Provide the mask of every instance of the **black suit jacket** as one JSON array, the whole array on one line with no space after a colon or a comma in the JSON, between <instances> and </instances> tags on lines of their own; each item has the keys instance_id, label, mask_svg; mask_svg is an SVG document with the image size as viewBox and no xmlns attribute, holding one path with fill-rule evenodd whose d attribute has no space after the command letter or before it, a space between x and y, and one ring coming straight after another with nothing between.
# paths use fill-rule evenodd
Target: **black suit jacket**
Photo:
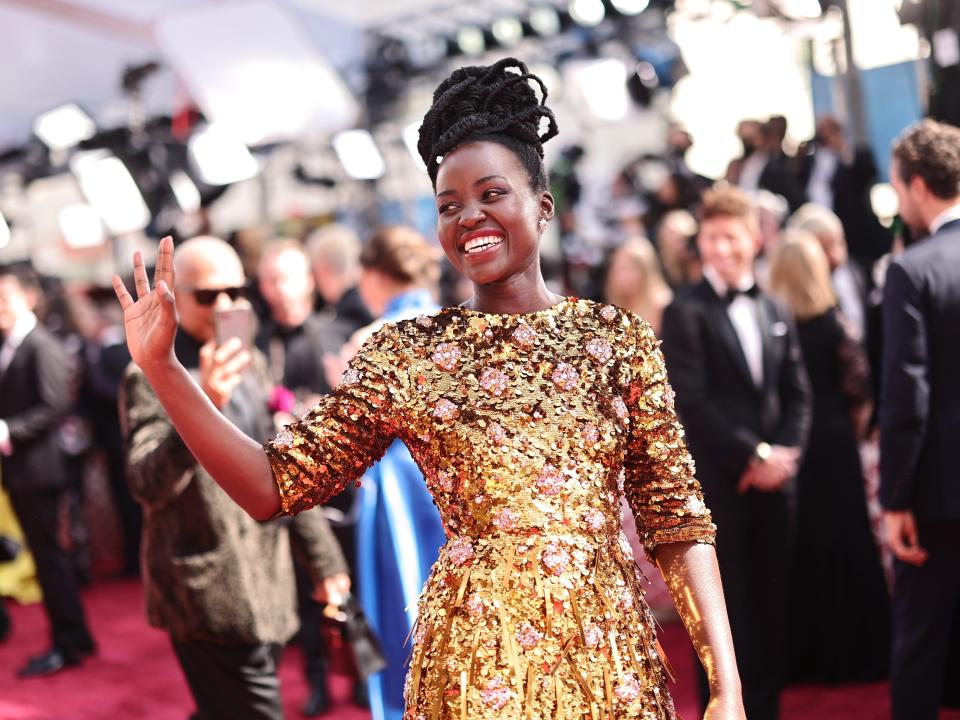
<instances>
[{"instance_id":1,"label":"black suit jacket","mask_svg":"<svg viewBox=\"0 0 960 720\"><path fill-rule=\"evenodd\" d=\"M62 488L66 482L62 456L57 444L56 429L70 405L70 367L68 359L59 341L43 325L37 325L24 339L0 380L0 417L7 423L14 451L10 457L0 457L4 485L12 493L34 492Z\"/></svg>"},{"instance_id":2,"label":"black suit jacket","mask_svg":"<svg viewBox=\"0 0 960 720\"><path fill-rule=\"evenodd\" d=\"M918 515L932 519L960 520L960 220L947 226L928 239L914 245L889 265L883 299L883 373L881 411L881 502L887 509L911 509Z\"/></svg>"},{"instance_id":3,"label":"black suit jacket","mask_svg":"<svg viewBox=\"0 0 960 720\"><path fill-rule=\"evenodd\" d=\"M811 394L794 325L784 309L767 296L758 295L756 300L763 347L763 386L758 388L754 383L726 306L705 279L680 293L666 310L663 321L663 346L670 379L676 393L676 405L698 468L698 476L712 495L732 493L759 442L795 447L804 446L808 434L811 412Z\"/></svg>"}]
</instances>

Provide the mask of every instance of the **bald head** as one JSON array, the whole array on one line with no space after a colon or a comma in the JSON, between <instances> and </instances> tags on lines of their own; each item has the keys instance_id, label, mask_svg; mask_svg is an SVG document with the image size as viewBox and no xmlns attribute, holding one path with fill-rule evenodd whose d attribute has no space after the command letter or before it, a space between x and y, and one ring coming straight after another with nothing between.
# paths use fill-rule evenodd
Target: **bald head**
<instances>
[{"instance_id":1,"label":"bald head","mask_svg":"<svg viewBox=\"0 0 960 720\"><path fill-rule=\"evenodd\" d=\"M175 251L174 262L176 277L176 295L181 327L185 332L201 342L205 342L215 336L214 313L215 309L228 309L236 303L225 293L218 294L212 305L198 302L195 291L240 288L247 284L242 264L235 250L223 240L209 236L199 236L180 244Z\"/></svg>"}]
</instances>

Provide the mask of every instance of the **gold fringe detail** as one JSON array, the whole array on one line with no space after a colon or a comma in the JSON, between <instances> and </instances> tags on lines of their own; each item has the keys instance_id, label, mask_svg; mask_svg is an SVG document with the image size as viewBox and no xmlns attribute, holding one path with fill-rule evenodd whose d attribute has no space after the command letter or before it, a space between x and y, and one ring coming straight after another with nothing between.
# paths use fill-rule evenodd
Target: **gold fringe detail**
<instances>
[{"instance_id":1,"label":"gold fringe detail","mask_svg":"<svg viewBox=\"0 0 960 720\"><path fill-rule=\"evenodd\" d=\"M605 694L606 704L606 711L610 718L613 718L613 702L612 685L610 677L609 668L605 663L603 669L603 674Z\"/></svg>"},{"instance_id":2,"label":"gold fringe detail","mask_svg":"<svg viewBox=\"0 0 960 720\"><path fill-rule=\"evenodd\" d=\"M436 686L436 696L435 696L431 707L430 718L432 720L436 720L439 716L441 709L448 677L448 672L445 667L440 672L439 680Z\"/></svg>"},{"instance_id":3,"label":"gold fringe detail","mask_svg":"<svg viewBox=\"0 0 960 720\"><path fill-rule=\"evenodd\" d=\"M623 680L624 678L623 667L619 650L617 645L614 631L611 629L608 633L608 638L613 659L618 679Z\"/></svg>"},{"instance_id":4,"label":"gold fringe detail","mask_svg":"<svg viewBox=\"0 0 960 720\"><path fill-rule=\"evenodd\" d=\"M464 575L457 593L456 600L453 607L459 607L462 603L467 588L471 573L472 568L468 568L464 574Z\"/></svg>"},{"instance_id":5,"label":"gold fringe detail","mask_svg":"<svg viewBox=\"0 0 960 720\"><path fill-rule=\"evenodd\" d=\"M592 711L595 713L596 709L596 699L587 681L576 666L576 663L572 656L568 654L567 658L573 674L582 687L590 702Z\"/></svg>"},{"instance_id":6,"label":"gold fringe detail","mask_svg":"<svg viewBox=\"0 0 960 720\"><path fill-rule=\"evenodd\" d=\"M426 651L432 638L433 630L432 624L427 629L424 635L423 641L420 647L420 651L418 659L412 670L411 693L412 702L415 704L419 687L421 673Z\"/></svg>"},{"instance_id":7,"label":"gold fringe detail","mask_svg":"<svg viewBox=\"0 0 960 720\"><path fill-rule=\"evenodd\" d=\"M533 706L534 674L534 663L530 662L528 665L528 669L526 683L526 697L524 703L524 712L526 720L530 720L531 715L533 711Z\"/></svg>"},{"instance_id":8,"label":"gold fringe detail","mask_svg":"<svg viewBox=\"0 0 960 720\"><path fill-rule=\"evenodd\" d=\"M556 704L555 719L553 720L564 720L563 698L562 687L562 679L557 675L554 679L555 683Z\"/></svg>"},{"instance_id":9,"label":"gold fringe detail","mask_svg":"<svg viewBox=\"0 0 960 720\"><path fill-rule=\"evenodd\" d=\"M550 587L548 583L543 583L543 593L545 604L545 628L547 633L550 633L552 629L552 604ZM536 573L536 577L540 578L540 572Z\"/></svg>"},{"instance_id":10,"label":"gold fringe detail","mask_svg":"<svg viewBox=\"0 0 960 720\"><path fill-rule=\"evenodd\" d=\"M667 674L672 683L678 683L678 678L666 654L658 638L655 642L656 651Z\"/></svg>"},{"instance_id":11,"label":"gold fringe detail","mask_svg":"<svg viewBox=\"0 0 960 720\"><path fill-rule=\"evenodd\" d=\"M472 687L475 677L476 661L478 650L482 634L484 628L482 623L479 623L476 629L472 646L470 663L469 668L469 682Z\"/></svg>"},{"instance_id":12,"label":"gold fringe detail","mask_svg":"<svg viewBox=\"0 0 960 720\"><path fill-rule=\"evenodd\" d=\"M548 673L549 675L553 675L566 656L576 636L575 634L569 637L562 647L561 652Z\"/></svg>"},{"instance_id":13,"label":"gold fringe detail","mask_svg":"<svg viewBox=\"0 0 960 720\"><path fill-rule=\"evenodd\" d=\"M468 695L469 687L467 683L467 671L461 671L461 700L460 704L461 716L461 720L467 720L468 714Z\"/></svg>"},{"instance_id":14,"label":"gold fringe detail","mask_svg":"<svg viewBox=\"0 0 960 720\"><path fill-rule=\"evenodd\" d=\"M573 588L568 588L568 593L575 619L579 628L581 639L584 645L586 645L585 632L582 620L580 615L578 606Z\"/></svg>"}]
</instances>

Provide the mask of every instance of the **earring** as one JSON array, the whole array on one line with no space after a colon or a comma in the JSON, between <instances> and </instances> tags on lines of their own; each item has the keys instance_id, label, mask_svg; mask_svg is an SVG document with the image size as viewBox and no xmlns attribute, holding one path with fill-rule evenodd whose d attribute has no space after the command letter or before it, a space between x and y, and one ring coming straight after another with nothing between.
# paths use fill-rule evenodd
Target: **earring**
<instances>
[{"instance_id":1,"label":"earring","mask_svg":"<svg viewBox=\"0 0 960 720\"><path fill-rule=\"evenodd\" d=\"M542 217L538 220L538 225L540 232L544 231L547 224L547 222L546 218Z\"/></svg>"}]
</instances>

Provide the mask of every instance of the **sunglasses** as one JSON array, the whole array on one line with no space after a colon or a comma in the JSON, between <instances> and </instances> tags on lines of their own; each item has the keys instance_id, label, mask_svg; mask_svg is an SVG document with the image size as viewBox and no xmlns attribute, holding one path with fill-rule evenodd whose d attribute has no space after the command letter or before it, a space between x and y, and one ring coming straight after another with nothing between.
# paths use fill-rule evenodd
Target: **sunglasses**
<instances>
[{"instance_id":1,"label":"sunglasses","mask_svg":"<svg viewBox=\"0 0 960 720\"><path fill-rule=\"evenodd\" d=\"M185 287L181 289L191 293L197 303L202 306L211 306L216 302L217 298L220 294L224 294L232 301L246 297L246 288L241 285L236 287L229 287L208 289L206 288L195 288Z\"/></svg>"}]
</instances>

